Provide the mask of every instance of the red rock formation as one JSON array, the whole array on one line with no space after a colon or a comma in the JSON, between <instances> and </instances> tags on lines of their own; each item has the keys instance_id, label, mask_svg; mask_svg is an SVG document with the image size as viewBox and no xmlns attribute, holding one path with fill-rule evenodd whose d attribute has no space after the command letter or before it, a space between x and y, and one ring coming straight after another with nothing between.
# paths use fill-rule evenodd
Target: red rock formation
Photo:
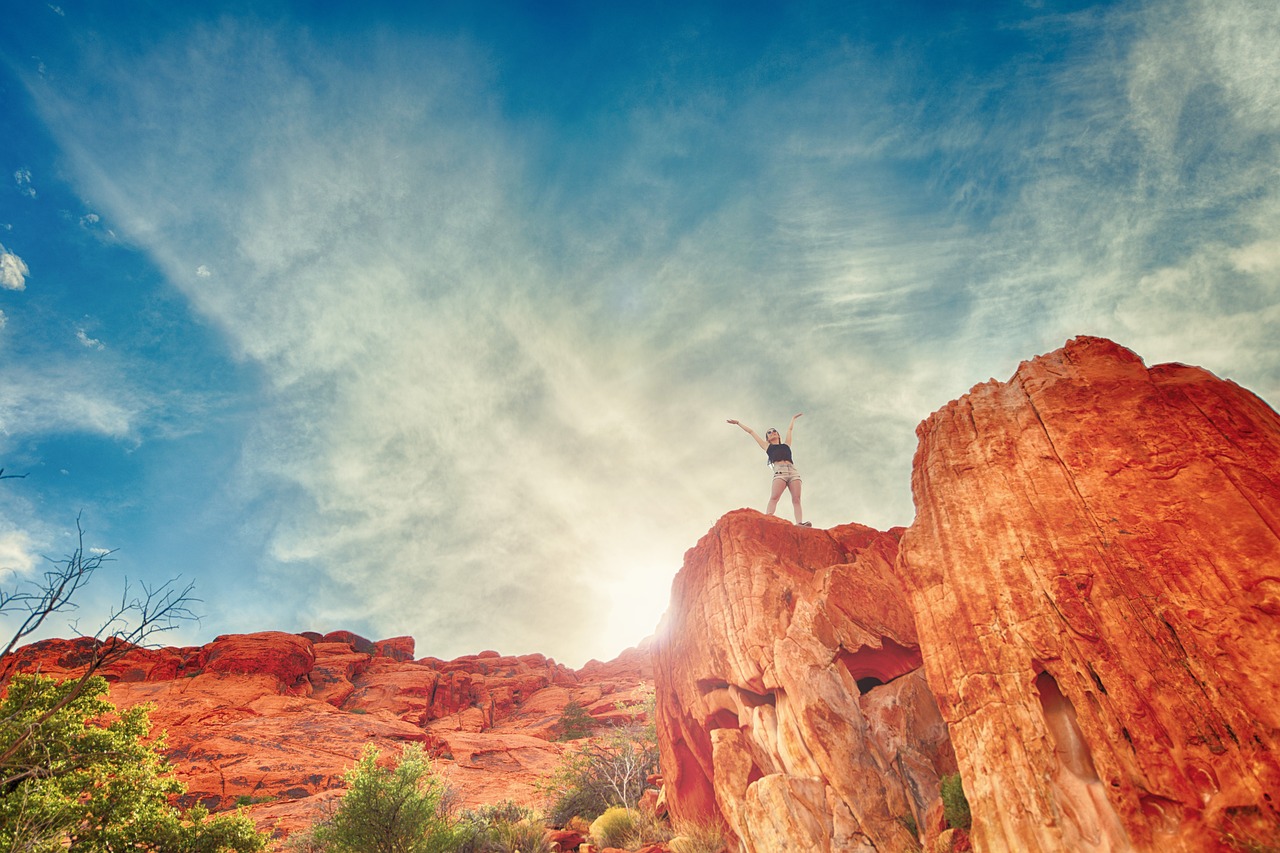
<instances>
[{"instance_id":1,"label":"red rock formation","mask_svg":"<svg viewBox=\"0 0 1280 853\"><path fill-rule=\"evenodd\" d=\"M504 656L490 651L445 662L430 657L414 661L411 637L372 642L349 632L294 634L268 632L220 637L203 648L132 649L100 670L110 683L110 699L120 707L153 702L153 731L167 735L166 754L189 789L186 799L219 811L252 800L250 812L261 828L284 835L308 826L321 815L323 803L340 794L344 776L368 743L394 754L406 742L422 742L436 756L438 772L455 788L464 807L511 799L533 807L542 804L536 784L556 770L566 746L552 741L562 710L572 700L603 722L619 714L618 706L637 702L649 682L638 677L646 652L628 649L618 661L592 665L587 683L581 685L576 673L540 655ZM20 649L0 663L0 682L19 670L63 678L78 675L91 657L94 640L49 640Z\"/></svg>"},{"instance_id":2,"label":"red rock formation","mask_svg":"<svg viewBox=\"0 0 1280 853\"><path fill-rule=\"evenodd\" d=\"M827 531L807 529L747 509L727 514L689 553L673 584L671 605L653 645L659 733L668 806L677 818L720 817L747 851L874 849L899 852L918 848L904 818L921 819L938 793L938 776L955 768L940 717L917 672L921 663L914 624L893 569L898 536L853 524Z\"/></svg>"},{"instance_id":3,"label":"red rock formation","mask_svg":"<svg viewBox=\"0 0 1280 853\"><path fill-rule=\"evenodd\" d=\"M1260 824L1274 840L1280 813L1280 418L1256 396L1201 369L1172 364L1147 369L1136 355L1106 340L1079 337L1058 351L1023 364L1009 382L981 384L922 423L912 481L918 516L903 540L900 573L911 593L927 675L950 729L973 814L976 850L1210 850Z\"/></svg>"}]
</instances>

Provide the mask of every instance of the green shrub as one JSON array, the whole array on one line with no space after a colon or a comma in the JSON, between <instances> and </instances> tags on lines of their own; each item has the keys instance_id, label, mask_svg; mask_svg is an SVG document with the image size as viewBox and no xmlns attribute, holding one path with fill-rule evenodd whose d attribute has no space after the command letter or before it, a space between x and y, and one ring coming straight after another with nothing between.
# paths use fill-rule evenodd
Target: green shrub
<instances>
[{"instance_id":1,"label":"green shrub","mask_svg":"<svg viewBox=\"0 0 1280 853\"><path fill-rule=\"evenodd\" d=\"M442 807L446 787L434 775L429 761L418 744L407 745L394 769L378 766L379 751L371 745L346 777L348 791L331 817L315 828L309 841L319 853L442 853L456 848L457 834Z\"/></svg>"},{"instance_id":2,"label":"green shrub","mask_svg":"<svg viewBox=\"0 0 1280 853\"><path fill-rule=\"evenodd\" d=\"M562 826L574 816L591 819L601 814L610 806L636 807L649 775L658 772L659 762L654 716L654 695L650 692L641 703L626 710L633 711L637 719L628 723L611 726L602 734L587 740L565 755L559 768L541 789L550 802L548 817L553 825Z\"/></svg>"},{"instance_id":3,"label":"green shrub","mask_svg":"<svg viewBox=\"0 0 1280 853\"><path fill-rule=\"evenodd\" d=\"M624 807L610 807L601 814L591 826L591 833L594 841L601 847L623 847L631 841L637 829L638 813Z\"/></svg>"},{"instance_id":4,"label":"green shrub","mask_svg":"<svg viewBox=\"0 0 1280 853\"><path fill-rule=\"evenodd\" d=\"M0 707L0 850L88 852L126 850L162 850L168 853L205 853L211 851L250 853L264 849L267 841L246 817L239 815L210 818L207 809L197 806L182 812L170 800L186 791L157 752L164 742L145 743L150 727L144 705L119 711L106 700L107 681L96 675L79 684L38 676L16 675Z\"/></svg>"},{"instance_id":5,"label":"green shrub","mask_svg":"<svg viewBox=\"0 0 1280 853\"><path fill-rule=\"evenodd\" d=\"M962 784L960 774L952 774L943 777L940 781L941 795L944 808L944 816L949 826L967 830L971 828L971 811Z\"/></svg>"},{"instance_id":6,"label":"green shrub","mask_svg":"<svg viewBox=\"0 0 1280 853\"><path fill-rule=\"evenodd\" d=\"M463 811L458 829L459 835L455 853L551 853L551 842L546 829L537 818L532 810L508 800L500 803Z\"/></svg>"},{"instance_id":7,"label":"green shrub","mask_svg":"<svg viewBox=\"0 0 1280 853\"><path fill-rule=\"evenodd\" d=\"M262 796L242 795L235 800L235 807L240 808L273 801L277 798L267 795Z\"/></svg>"},{"instance_id":8,"label":"green shrub","mask_svg":"<svg viewBox=\"0 0 1280 853\"><path fill-rule=\"evenodd\" d=\"M579 739L593 733L599 724L587 711L583 706L576 702L570 701L565 706L555 727L557 741L566 741Z\"/></svg>"}]
</instances>

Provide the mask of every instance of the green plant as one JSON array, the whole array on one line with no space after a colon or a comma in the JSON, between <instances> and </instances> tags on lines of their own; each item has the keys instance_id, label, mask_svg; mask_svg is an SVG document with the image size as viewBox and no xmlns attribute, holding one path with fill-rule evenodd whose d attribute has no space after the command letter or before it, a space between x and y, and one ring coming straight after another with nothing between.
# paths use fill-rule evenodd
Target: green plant
<instances>
[{"instance_id":1,"label":"green plant","mask_svg":"<svg viewBox=\"0 0 1280 853\"><path fill-rule=\"evenodd\" d=\"M637 828L638 813L624 807L617 806L606 809L591 826L592 839L601 847L622 847L631 842Z\"/></svg>"},{"instance_id":2,"label":"green plant","mask_svg":"<svg viewBox=\"0 0 1280 853\"><path fill-rule=\"evenodd\" d=\"M379 751L370 745L346 777L347 793L332 815L313 830L309 843L322 853L442 853L455 849L457 833L442 808L445 786L434 776L430 762L418 743L405 746L398 762L391 768L378 765Z\"/></svg>"},{"instance_id":3,"label":"green plant","mask_svg":"<svg viewBox=\"0 0 1280 853\"><path fill-rule=\"evenodd\" d=\"M912 835L918 837L919 833L917 822L913 814L909 813L899 816L898 820Z\"/></svg>"},{"instance_id":4,"label":"green plant","mask_svg":"<svg viewBox=\"0 0 1280 853\"><path fill-rule=\"evenodd\" d=\"M675 834L669 845L675 853L723 853L728 849L723 827L719 821L713 818L702 820L681 820L676 822L674 828Z\"/></svg>"},{"instance_id":5,"label":"green plant","mask_svg":"<svg viewBox=\"0 0 1280 853\"><path fill-rule=\"evenodd\" d=\"M536 817L533 811L508 800L500 803L482 806L475 810L463 810L458 830L459 836L455 853L551 853L551 842L546 829Z\"/></svg>"},{"instance_id":6,"label":"green plant","mask_svg":"<svg viewBox=\"0 0 1280 853\"><path fill-rule=\"evenodd\" d=\"M565 706L555 727L557 741L575 740L590 735L599 725L598 721L593 718L583 706L576 702L570 700Z\"/></svg>"},{"instance_id":7,"label":"green plant","mask_svg":"<svg viewBox=\"0 0 1280 853\"><path fill-rule=\"evenodd\" d=\"M125 850L171 853L254 853L265 848L267 839L242 815L210 817L207 810L199 806L183 811L170 802L186 791L157 752L163 743L145 744L150 728L145 705L119 711L106 700L107 682L99 676L59 683L41 676L16 675L11 681L0 708L0 849L84 853Z\"/></svg>"},{"instance_id":8,"label":"green plant","mask_svg":"<svg viewBox=\"0 0 1280 853\"><path fill-rule=\"evenodd\" d=\"M273 796L265 796L242 795L235 800L235 807L240 808L273 801L277 798Z\"/></svg>"},{"instance_id":9,"label":"green plant","mask_svg":"<svg viewBox=\"0 0 1280 853\"><path fill-rule=\"evenodd\" d=\"M943 777L940 781L941 794L944 810L944 818L950 826L966 830L970 829L972 822L970 808L962 784L960 774L952 774Z\"/></svg>"},{"instance_id":10,"label":"green plant","mask_svg":"<svg viewBox=\"0 0 1280 853\"><path fill-rule=\"evenodd\" d=\"M636 807L645 787L648 776L658 771L659 763L654 716L654 695L650 691L640 703L624 709L633 713L633 721L609 727L603 734L586 740L564 756L561 765L541 789L550 801L549 818L554 825L563 825L575 815L590 819L601 814L610 806Z\"/></svg>"}]
</instances>

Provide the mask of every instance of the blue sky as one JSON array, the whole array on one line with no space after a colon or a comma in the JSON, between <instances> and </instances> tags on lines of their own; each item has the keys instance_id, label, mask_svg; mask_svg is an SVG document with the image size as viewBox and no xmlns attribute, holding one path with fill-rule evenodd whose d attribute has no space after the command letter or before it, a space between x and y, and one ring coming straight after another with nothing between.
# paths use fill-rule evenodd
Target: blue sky
<instances>
[{"instance_id":1,"label":"blue sky","mask_svg":"<svg viewBox=\"0 0 1280 853\"><path fill-rule=\"evenodd\" d=\"M543 652L572 665L610 656L653 631L684 552L726 510L765 504L769 474L760 451L726 417L764 430L803 410L794 442L808 516L818 527L856 521L882 528L911 523L910 469L917 423L951 399L1080 333L1113 337L1148 360L1198 363L1276 402L1280 385L1280 7L1270 0L1085 3L559 3L283 4L14 3L0 17L0 468L28 475L0 487L0 562L11 585L71 549L78 512L92 547L119 551L80 605L79 628L92 630L125 581L193 580L203 617L165 640L198 644L226 631L351 629L372 637L413 634L422 655Z\"/></svg>"}]
</instances>

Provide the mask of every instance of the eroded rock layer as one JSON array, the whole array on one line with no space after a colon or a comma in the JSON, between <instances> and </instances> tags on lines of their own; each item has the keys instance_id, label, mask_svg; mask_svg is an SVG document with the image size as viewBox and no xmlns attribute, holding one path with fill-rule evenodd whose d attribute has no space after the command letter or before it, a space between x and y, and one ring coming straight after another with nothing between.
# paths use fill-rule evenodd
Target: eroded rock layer
<instances>
[{"instance_id":1,"label":"eroded rock layer","mask_svg":"<svg viewBox=\"0 0 1280 853\"><path fill-rule=\"evenodd\" d=\"M852 524L826 531L801 528L747 509L727 514L689 553L673 584L671 604L653 645L659 738L669 807L679 818L722 818L745 851L915 850L918 842L907 827L920 820L938 796L938 776L955 768L942 720L920 673L921 659L913 621L893 569L899 536Z\"/></svg>"},{"instance_id":2,"label":"eroded rock layer","mask_svg":"<svg viewBox=\"0 0 1280 853\"><path fill-rule=\"evenodd\" d=\"M1171 363L1148 369L1135 354L1107 340L1078 337L1061 350L1023 364L1009 382L981 384L922 423L912 481L918 517L903 539L899 574L910 592L928 679L949 727L973 814L975 847L994 851L1211 850L1260 832L1275 839L1280 790L1280 418L1256 396L1201 369Z\"/></svg>"}]
</instances>

